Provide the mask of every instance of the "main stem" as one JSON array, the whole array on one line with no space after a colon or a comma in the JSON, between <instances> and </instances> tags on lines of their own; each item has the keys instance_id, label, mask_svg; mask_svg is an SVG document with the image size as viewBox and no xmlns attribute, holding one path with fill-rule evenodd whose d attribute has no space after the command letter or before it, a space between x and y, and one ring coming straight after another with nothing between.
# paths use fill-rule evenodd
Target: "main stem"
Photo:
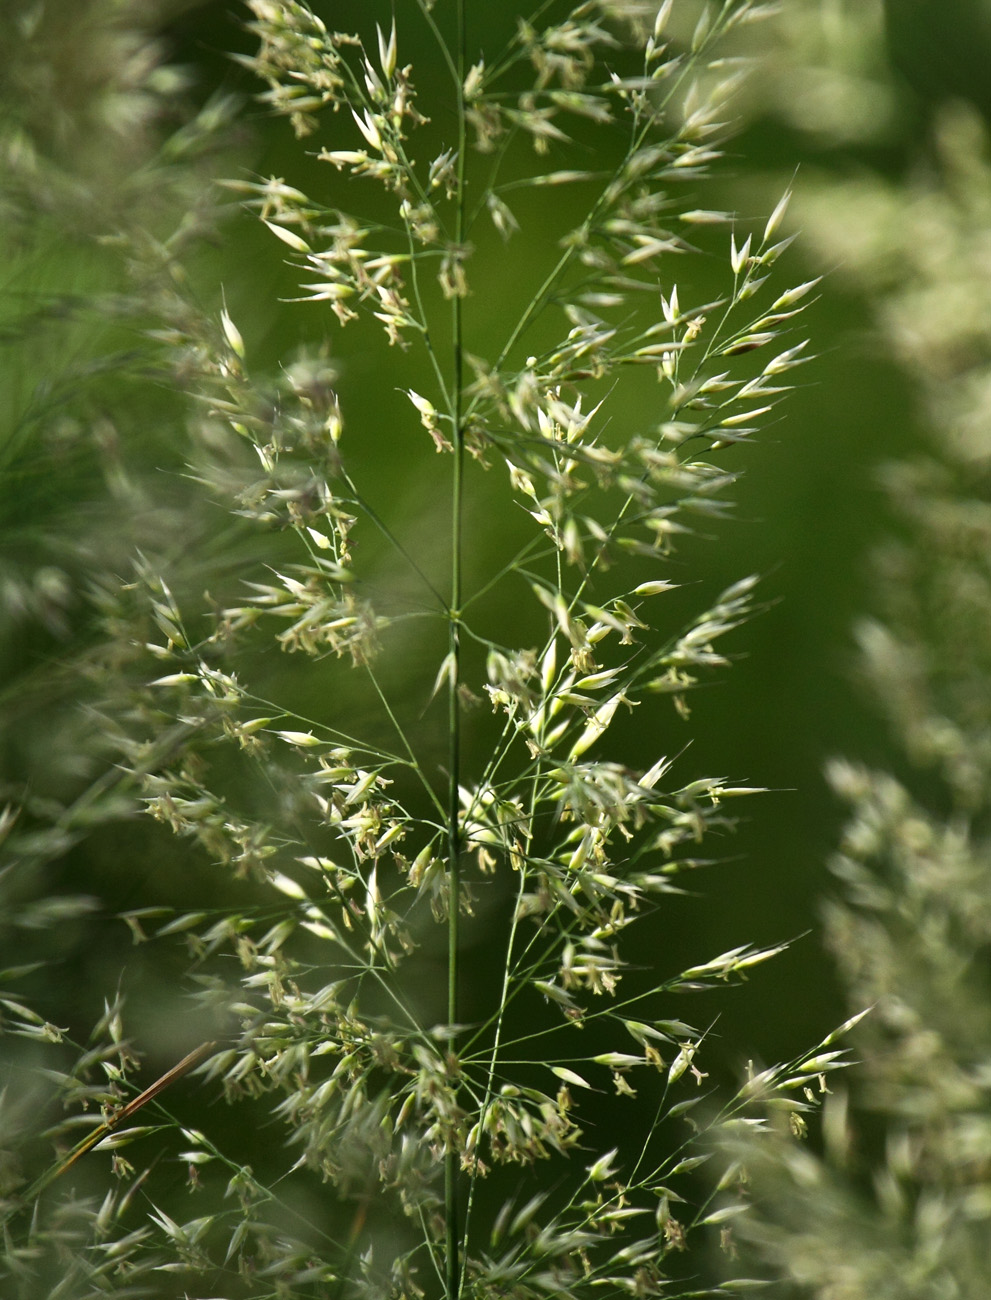
<instances>
[{"instance_id":1,"label":"main stem","mask_svg":"<svg viewBox=\"0 0 991 1300\"><path fill-rule=\"evenodd\" d=\"M453 460L451 532L451 593L449 615L449 696L448 915L448 1002L449 1052L456 1060L458 1048L456 1027L459 1023L459 943L462 841L460 798L461 740L461 706L460 702L464 443L463 414L463 300L456 291L452 300L453 390L452 416ZM451 1134L445 1162L446 1300L457 1300L461 1286L461 1257L459 1192L460 1154ZM456 256L460 256L464 237L466 129L463 85L466 65L464 0L457 0L457 73L458 151L455 232Z\"/></svg>"}]
</instances>

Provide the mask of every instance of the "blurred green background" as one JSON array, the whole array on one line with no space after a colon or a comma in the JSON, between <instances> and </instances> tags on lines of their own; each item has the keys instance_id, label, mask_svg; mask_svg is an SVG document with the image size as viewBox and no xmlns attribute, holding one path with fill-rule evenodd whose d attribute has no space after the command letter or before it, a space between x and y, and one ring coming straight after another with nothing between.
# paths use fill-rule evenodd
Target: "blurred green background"
<instances>
[{"instance_id":1,"label":"blurred green background","mask_svg":"<svg viewBox=\"0 0 991 1300\"><path fill-rule=\"evenodd\" d=\"M228 537L207 504L190 535L180 401L127 359L133 322L86 308L87 294L125 292L113 246L94 238L122 212L164 234L218 176L272 175L358 210L376 198L357 189L332 199L334 176L303 153L327 141L323 127L302 147L250 98L258 89L228 53L253 49L236 8L225 1L164 5L80 4L70 25L50 6L9 2L2 16L4 138L17 182L2 202L4 381L0 433L0 662L3 678L2 782L39 822L78 796L99 769L98 718L88 714L85 676L78 671L94 643L92 573L127 574L136 545L193 565L203 584L234 582L253 540ZM724 1063L778 1059L810 1045L848 1013L816 925L843 816L822 779L823 762L838 753L898 770L900 761L858 685L853 625L873 607L869 555L894 526L877 483L877 467L912 450L925 432L911 382L875 331L870 303L800 235L781 272L782 288L825 273L820 295L802 325L818 356L758 443L726 454L742 474L733 517L682 543L664 575L686 585L671 606L672 620L747 573L761 573L766 612L732 637L735 665L695 694L688 724L660 704L655 719L641 719L644 763L679 750L678 778L717 774L770 789L746 804L738 834L709 850L724 859L691 882L696 890L639 931L637 959L666 974L738 944L796 940L790 951L686 1018L715 1025ZM860 175L897 181L925 163L935 107L953 97L987 115L991 36L988 4L891 0L890 5L793 0L753 38L766 67L740 102L740 132L698 205L737 211L744 226L761 223L794 177L798 228L805 183ZM38 996L45 1015L84 1037L105 996L124 988L150 1072L196 1044L180 948L135 945L115 913L139 906L209 907L225 896L225 884L199 851L131 815L106 818L14 883L14 902L27 913L52 895L89 898L52 931L44 913L9 937L7 967L57 957ZM222 291L256 369L278 366L302 342L330 342L356 478L374 487L373 504L428 556L439 503L417 469L418 453L379 435L407 411L401 388L416 387L416 360L390 353L360 324L342 332L320 307L283 304L296 290L279 245L227 196L228 216L190 263L198 294L218 311ZM535 202L508 254L494 239L473 261L472 351L503 335L531 264L553 246L553 233L530 235L525 224L564 219ZM179 155L152 163L162 139L221 90L241 103L220 142L193 164ZM488 525L485 484L473 477L475 531L471 565L481 572L506 543ZM470 40L490 49L504 36L515 4L470 6ZM369 30L380 6L353 1L315 6L337 27ZM401 56L416 67L424 103L442 72L432 48L409 37ZM682 301L705 294L706 258L677 266ZM350 687L336 667L293 688L324 698ZM435 645L409 644L405 667L432 681ZM294 663L261 666L279 684ZM483 965L499 958L481 942L472 958ZM196 1121L197 1092L190 1089L182 1110ZM212 1108L210 1123L234 1124Z\"/></svg>"}]
</instances>

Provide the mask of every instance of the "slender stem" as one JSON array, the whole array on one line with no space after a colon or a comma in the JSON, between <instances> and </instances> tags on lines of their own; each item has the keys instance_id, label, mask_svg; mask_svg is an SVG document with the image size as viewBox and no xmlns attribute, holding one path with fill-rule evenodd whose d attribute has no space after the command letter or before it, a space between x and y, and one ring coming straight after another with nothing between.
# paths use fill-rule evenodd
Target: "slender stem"
<instances>
[{"instance_id":1,"label":"slender stem","mask_svg":"<svg viewBox=\"0 0 991 1300\"><path fill-rule=\"evenodd\" d=\"M218 1045L213 1040L199 1046L137 1096L111 1114L68 1153L49 1168L32 1184L18 1204L18 1208L31 1206L39 1194L52 1182L70 1168L83 1156L139 1110L206 1057Z\"/></svg>"},{"instance_id":2,"label":"slender stem","mask_svg":"<svg viewBox=\"0 0 991 1300\"><path fill-rule=\"evenodd\" d=\"M458 1047L455 1030L459 1022L459 941L461 878L462 832L460 805L461 725L460 689L464 467L463 388L463 300L456 290L452 298L452 334L453 354L452 415L453 459L451 535L451 594L449 616L449 699L448 918L448 1000L449 1052L456 1058ZM445 1162L446 1300L457 1300L461 1283L459 1182L460 1178L460 1156L451 1134ZM460 257L465 223L466 120L463 88L466 65L464 0L457 0L457 87L458 153L455 232L455 257Z\"/></svg>"},{"instance_id":3,"label":"slender stem","mask_svg":"<svg viewBox=\"0 0 991 1300\"><path fill-rule=\"evenodd\" d=\"M388 525L369 502L363 497L351 478L345 473L342 478L354 496L355 502L389 542L397 552L408 564L435 598L442 603L442 598L430 579ZM305 537L302 527L299 532Z\"/></svg>"},{"instance_id":4,"label":"slender stem","mask_svg":"<svg viewBox=\"0 0 991 1300\"><path fill-rule=\"evenodd\" d=\"M508 938L502 988L493 1041L488 1061L484 1097L479 1112L479 1131L483 1129L490 1105L494 1088L497 1066L500 1060L505 1014L510 1002L510 985L513 974L513 956L521 911L520 904L526 887L527 877L525 867L520 867L516 904ZM473 1163L469 1185L465 1224L465 1241L468 1237L475 1203L475 1194L478 1175L478 1160Z\"/></svg>"}]
</instances>

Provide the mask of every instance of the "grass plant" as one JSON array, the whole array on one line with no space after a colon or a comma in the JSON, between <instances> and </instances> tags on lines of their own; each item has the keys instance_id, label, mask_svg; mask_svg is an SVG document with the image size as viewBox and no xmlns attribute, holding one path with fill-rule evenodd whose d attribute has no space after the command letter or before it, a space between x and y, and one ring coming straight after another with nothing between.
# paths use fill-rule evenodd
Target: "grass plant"
<instances>
[{"instance_id":1,"label":"grass plant","mask_svg":"<svg viewBox=\"0 0 991 1300\"><path fill-rule=\"evenodd\" d=\"M485 51L470 45L473 17L464 0L364 8L357 31L339 31L297 0L249 0L256 53L245 57L268 111L286 117L299 141L298 171L319 181L244 176L229 182L288 262L299 313L320 313L327 338L265 364L245 304L255 291L247 268L204 307L171 246L132 229L123 245L142 286L156 381L190 394L188 481L220 508L237 542L202 590L202 571L141 554L122 585L103 584L100 731L118 748L110 782L185 841L204 871L223 872L223 902L182 909L165 897L121 913L138 942L184 940L186 995L212 1040L143 1090L137 1083L122 995L113 998L75 1063L52 1074L73 1111L48 1134L63 1150L32 1185L13 1177L6 1193L6 1281L13 1294L409 1298L734 1294L747 1280L706 1281L700 1251L720 1239L730 1260L740 1167L703 1191L693 1180L714 1131L767 1128L769 1112L784 1111L797 1131L842 1056L834 1034L805 1056L754 1075L720 1107L704 1089L707 1033L683 1019L675 999L737 980L780 949L743 944L682 969L636 969L623 954L628 933L681 893L748 788L719 777L678 777L692 688L728 661L721 642L754 611L753 575L675 615L672 553L679 537L724 516L739 448L771 418L806 350L793 328L816 283L778 283L786 195L753 232L699 198L720 159L744 66L727 53L729 36L767 15L751 0L702 5L614 0L541 6ZM129 1163L136 1139L175 1129L168 1088L192 1067L254 1123L277 1121L262 1171L207 1128L180 1128L195 1210ZM382 349L373 384L401 389L352 420L338 328ZM123 1181L95 1199L63 1197L97 1135ZM499 256L524 285L521 310L505 325L476 283ZM66 1035L23 1000L6 998L6 1033L58 1044ZM425 530L382 484L393 456L431 510ZM426 43L443 75L420 82L405 49ZM293 675L272 667L275 649L309 662ZM642 764L629 756L655 731L666 738Z\"/></svg>"}]
</instances>

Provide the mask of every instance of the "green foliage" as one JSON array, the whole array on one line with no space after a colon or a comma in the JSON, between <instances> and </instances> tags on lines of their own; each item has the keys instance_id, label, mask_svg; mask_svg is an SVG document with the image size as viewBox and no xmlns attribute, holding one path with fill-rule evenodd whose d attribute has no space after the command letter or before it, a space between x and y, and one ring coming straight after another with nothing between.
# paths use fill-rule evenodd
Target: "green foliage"
<instances>
[{"instance_id":1,"label":"green foliage","mask_svg":"<svg viewBox=\"0 0 991 1300\"><path fill-rule=\"evenodd\" d=\"M873 1008L857 1032L862 1063L824 1107L824 1152L798 1146L788 1137L734 1148L752 1174L759 1212L744 1227L778 1283L770 1293L838 1300L875 1296L976 1298L987 1293L987 1223L991 1213L987 966L989 761L988 662L990 605L988 481L989 306L987 280L974 269L986 263L990 173L987 128L963 103L933 110L931 137L912 141L908 174L895 180L868 173L847 182L830 176L808 186L797 205L807 241L823 264L841 263L849 287L864 295L874 315L877 338L902 367L926 442L883 468L881 479L895 527L874 556L877 614L857 627L863 677L898 743L898 765L892 772L840 760L829 764L830 783L848 809L848 822L832 865L840 890L824 909L827 935L852 1006ZM871 50L870 26L852 8L841 20L853 31L844 49ZM880 94L893 102L896 91L874 49Z\"/></svg>"},{"instance_id":2,"label":"green foliage","mask_svg":"<svg viewBox=\"0 0 991 1300\"><path fill-rule=\"evenodd\" d=\"M319 150L320 181L232 180L289 260L300 306L379 345L405 397L388 419L351 423L344 369L327 343L256 363L249 270L227 281L228 300L200 304L182 238L160 238L142 220L115 223L152 353L145 372L191 396L187 481L219 506L235 540L207 576L158 547L136 553L126 583L103 581L93 601L104 639L89 659L100 735L115 764L78 801L13 845L24 863L53 857L93 819L139 801L222 880L220 902L188 909L163 900L122 913L137 942L183 940L189 959L182 975L212 1042L160 1083L194 1067L254 1123L276 1121L264 1172L243 1161L235 1138L182 1128L193 1206L116 1151L171 1122L161 1090L138 1091L122 996L114 997L73 1064L47 1073L71 1112L47 1131L60 1153L34 1183L7 1179L5 1266L13 1295L361 1296L726 1295L736 1283L702 1284L693 1252L741 1212L737 1167L700 1194L698 1135L763 1129L781 1112L800 1130L841 1056L831 1035L810 1053L751 1077L720 1109L702 1090L707 1035L675 1014L672 997L733 982L781 949L743 945L679 971L632 969L624 953L628 930L684 888L681 877L704 864L700 843L733 824L726 805L750 790L718 777L679 780L676 737L644 767L623 760L632 730L653 731L725 657L721 641L753 611L755 578L746 575L683 621L667 614L674 542L722 515L735 474L724 459L774 412L806 345L790 331L817 281L772 288L788 195L752 233L695 196L719 158L742 69L727 41L767 9L744 0L708 7L601 2L539 9L492 58L467 50L464 3L365 15L361 34L334 31L304 5L252 0L250 26L260 48L242 61L268 86L261 100ZM496 242L524 243L522 309L500 339L474 273ZM379 507L388 456L401 456L431 521L419 534ZM113 1150L120 1185L92 1201L59 1194L94 1138ZM14 994L5 999L5 1031L43 1046L67 1034ZM582 1098L612 1090L623 1141L604 1141ZM421 91L404 43L426 39L446 78ZM496 955L488 982L465 988L463 954L483 944ZM582 196L580 219L561 222L553 196L573 186ZM312 662L299 674L271 668L276 648ZM709 250L697 282L688 270L696 239ZM490 517L513 525L487 548ZM562 223L549 250L538 222Z\"/></svg>"}]
</instances>

